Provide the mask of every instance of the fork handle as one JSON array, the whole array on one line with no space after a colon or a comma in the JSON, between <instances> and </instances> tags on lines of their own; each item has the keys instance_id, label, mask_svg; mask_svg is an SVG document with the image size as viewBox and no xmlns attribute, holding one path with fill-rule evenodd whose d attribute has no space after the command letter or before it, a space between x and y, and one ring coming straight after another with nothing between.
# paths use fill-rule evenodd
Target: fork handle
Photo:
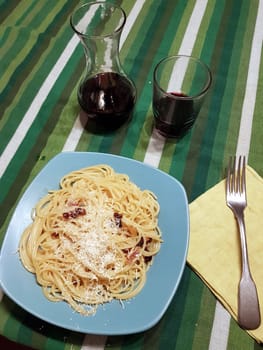
<instances>
[{"instance_id":1,"label":"fork handle","mask_svg":"<svg viewBox=\"0 0 263 350\"><path fill-rule=\"evenodd\" d=\"M242 260L242 275L249 275L251 276L249 265L248 253L247 249L246 230L244 218L244 211L242 210L237 211L236 209L235 216L239 227L240 239L241 250Z\"/></svg>"},{"instance_id":2,"label":"fork handle","mask_svg":"<svg viewBox=\"0 0 263 350\"><path fill-rule=\"evenodd\" d=\"M246 235L246 231L243 211L241 211L235 214L239 228L242 259L242 273L239 285L238 310L238 322L241 327L249 330L258 328L261 322L260 310L256 286L251 275L249 265L247 248Z\"/></svg>"}]
</instances>

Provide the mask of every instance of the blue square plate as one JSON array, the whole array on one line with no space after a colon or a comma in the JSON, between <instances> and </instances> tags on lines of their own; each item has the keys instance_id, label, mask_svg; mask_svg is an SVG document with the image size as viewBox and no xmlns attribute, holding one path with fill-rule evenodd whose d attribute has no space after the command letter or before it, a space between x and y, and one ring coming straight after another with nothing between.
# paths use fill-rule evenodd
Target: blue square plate
<instances>
[{"instance_id":1,"label":"blue square plate","mask_svg":"<svg viewBox=\"0 0 263 350\"><path fill-rule=\"evenodd\" d=\"M155 325L161 318L167 309L178 287L186 262L189 237L189 218L187 198L183 186L175 179L166 173L135 160L109 154L80 152L67 152L59 154L50 161L36 177L25 192L18 205L11 220L2 246L0 258L0 283L5 293L15 302L30 313L47 322L70 330L94 334L114 335L129 334L144 331ZM122 303L115 301L99 306L95 316L84 316L76 312L65 302L52 302L45 298L40 287L36 282L35 276L27 271L22 265L19 258L18 249L19 240L24 229L31 221L31 211L40 198L46 195L49 190L58 189L61 177L74 170L97 164L108 164L117 172L127 174L132 182L136 184L142 189L149 189L156 194L160 205L159 224L162 234L163 242L159 253L154 259L153 264L147 272L147 281L142 291L135 297Z\"/></svg>"}]
</instances>

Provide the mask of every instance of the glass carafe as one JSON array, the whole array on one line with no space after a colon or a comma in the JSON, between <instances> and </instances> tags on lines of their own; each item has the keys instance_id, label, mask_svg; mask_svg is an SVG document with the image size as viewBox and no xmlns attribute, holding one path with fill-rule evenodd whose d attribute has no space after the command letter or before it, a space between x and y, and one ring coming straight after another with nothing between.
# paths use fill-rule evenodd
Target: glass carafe
<instances>
[{"instance_id":1,"label":"glass carafe","mask_svg":"<svg viewBox=\"0 0 263 350\"><path fill-rule=\"evenodd\" d=\"M110 131L115 130L131 118L136 99L136 89L131 79L128 78L121 65L119 57L119 44L120 38L126 19L126 15L122 8L113 4L105 2L89 2L76 9L72 15L70 20L71 26L80 39L84 49L86 61L86 68L78 89L78 100L81 107L87 116L88 120L88 124L92 123L94 130L94 124L97 131Z\"/></svg>"}]
</instances>

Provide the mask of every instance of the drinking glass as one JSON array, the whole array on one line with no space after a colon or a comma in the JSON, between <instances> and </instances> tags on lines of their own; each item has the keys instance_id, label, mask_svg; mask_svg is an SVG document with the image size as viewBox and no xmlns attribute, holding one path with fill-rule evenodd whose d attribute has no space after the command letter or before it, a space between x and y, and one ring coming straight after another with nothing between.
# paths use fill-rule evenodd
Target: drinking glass
<instances>
[{"instance_id":1,"label":"drinking glass","mask_svg":"<svg viewBox=\"0 0 263 350\"><path fill-rule=\"evenodd\" d=\"M157 131L162 135L169 138L179 138L185 135L188 130L192 127L196 119L206 95L211 85L212 79L211 73L209 67L200 60L194 57L183 55L175 55L163 59L155 66L153 77L153 102L152 102L154 118L154 124Z\"/></svg>"}]
</instances>

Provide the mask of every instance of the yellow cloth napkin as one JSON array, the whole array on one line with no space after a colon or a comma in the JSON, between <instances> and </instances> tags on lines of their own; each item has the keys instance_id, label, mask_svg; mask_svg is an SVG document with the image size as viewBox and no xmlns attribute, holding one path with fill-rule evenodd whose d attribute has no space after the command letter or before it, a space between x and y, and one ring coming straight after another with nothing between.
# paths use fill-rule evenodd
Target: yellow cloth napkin
<instances>
[{"instance_id":1,"label":"yellow cloth napkin","mask_svg":"<svg viewBox=\"0 0 263 350\"><path fill-rule=\"evenodd\" d=\"M241 273L241 264L240 243L238 230L234 216L231 210L226 206L225 193L225 180L223 180L198 198L190 204L190 238L187 262L192 268L212 291L218 299L237 321L237 304L238 286ZM247 199L248 205L245 211L245 220L247 232L247 238L248 250L251 273L256 284L259 298L262 322L259 328L248 332L257 342L263 342L263 180L251 167L247 166L246 176L247 184Z\"/></svg>"}]
</instances>

